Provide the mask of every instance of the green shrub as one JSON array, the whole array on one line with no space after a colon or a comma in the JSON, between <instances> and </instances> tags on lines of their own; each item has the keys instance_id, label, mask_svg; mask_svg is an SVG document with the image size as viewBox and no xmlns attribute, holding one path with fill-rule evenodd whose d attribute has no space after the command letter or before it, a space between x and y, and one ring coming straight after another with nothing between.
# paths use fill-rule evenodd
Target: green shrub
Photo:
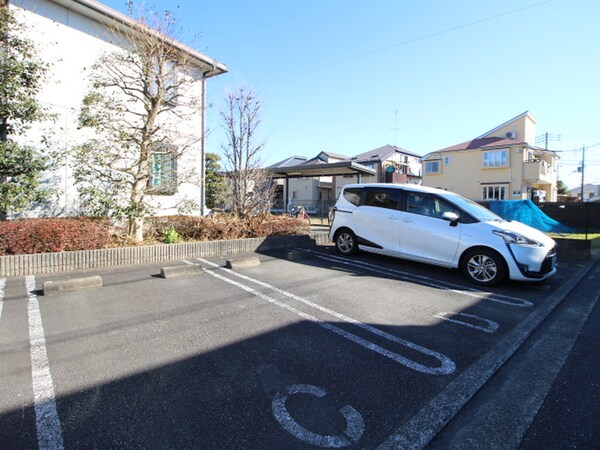
<instances>
[{"instance_id":1,"label":"green shrub","mask_svg":"<svg viewBox=\"0 0 600 450\"><path fill-rule=\"evenodd\" d=\"M166 244L171 244L176 243L180 241L180 236L176 230L173 227L166 229L163 235L163 242Z\"/></svg>"}]
</instances>

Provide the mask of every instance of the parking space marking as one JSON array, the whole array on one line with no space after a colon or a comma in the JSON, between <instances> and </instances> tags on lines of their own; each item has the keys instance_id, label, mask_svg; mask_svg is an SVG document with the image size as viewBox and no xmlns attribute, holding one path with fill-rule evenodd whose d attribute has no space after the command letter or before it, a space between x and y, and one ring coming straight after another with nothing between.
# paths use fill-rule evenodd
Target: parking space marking
<instances>
[{"instance_id":1,"label":"parking space marking","mask_svg":"<svg viewBox=\"0 0 600 450\"><path fill-rule=\"evenodd\" d=\"M6 280L7 279L3 278L1 279L0 280L0 322L2 317L3 306L5 291Z\"/></svg>"},{"instance_id":2,"label":"parking space marking","mask_svg":"<svg viewBox=\"0 0 600 450\"><path fill-rule=\"evenodd\" d=\"M437 359L440 363L439 367L426 366L409 359L331 324L301 311L287 304L277 300L244 284L235 281L207 269L203 270L212 276L246 291L275 305L294 313L307 320L314 322L320 326L353 342L390 359L404 366L419 372L435 375L445 375L453 373L456 368L455 363L447 356L380 330L372 326L326 308L295 295L258 280L253 279L198 257L198 260L212 267L261 286L320 311L331 315L345 322L350 323L374 334L423 354ZM184 263L194 264L188 260Z\"/></svg>"},{"instance_id":3,"label":"parking space marking","mask_svg":"<svg viewBox=\"0 0 600 450\"><path fill-rule=\"evenodd\" d=\"M34 398L34 405L38 443L40 449L60 450L64 448L60 421L57 410L56 401L52 378L50 371L39 302L35 293L35 277L27 276L25 280L28 298L27 308L28 312L31 358L32 381Z\"/></svg>"},{"instance_id":4,"label":"parking space marking","mask_svg":"<svg viewBox=\"0 0 600 450\"><path fill-rule=\"evenodd\" d=\"M423 285L439 289L442 288L448 291L457 293L463 295L469 296L507 305L518 307L528 308L533 306L532 302L522 298L496 293L488 292L466 287L452 283L443 281L438 281L432 282L431 279L425 276L402 271L362 261L352 260L345 258L329 255L318 252L307 250L320 259L325 260L363 269L373 272L388 274L402 280L411 281L418 278Z\"/></svg>"},{"instance_id":5,"label":"parking space marking","mask_svg":"<svg viewBox=\"0 0 600 450\"><path fill-rule=\"evenodd\" d=\"M471 328L488 333L493 333L498 330L499 324L491 320L475 315L461 312L457 313L449 312L441 312L437 314L436 313L435 317L452 323ZM478 321L484 322L487 326L482 326L466 321L457 319L457 317L464 317L468 319L472 319Z\"/></svg>"},{"instance_id":6,"label":"parking space marking","mask_svg":"<svg viewBox=\"0 0 600 450\"><path fill-rule=\"evenodd\" d=\"M311 445L327 448L340 448L349 446L357 443L364 433L365 424L361 414L349 405L342 407L339 411L346 421L346 427L342 435L323 435L312 432L298 424L286 409L286 401L290 395L302 394L306 394L321 398L327 396L327 391L316 386L308 385L292 385L287 388L285 393L278 393L272 402L272 410L275 418L283 428L298 439Z\"/></svg>"}]
</instances>

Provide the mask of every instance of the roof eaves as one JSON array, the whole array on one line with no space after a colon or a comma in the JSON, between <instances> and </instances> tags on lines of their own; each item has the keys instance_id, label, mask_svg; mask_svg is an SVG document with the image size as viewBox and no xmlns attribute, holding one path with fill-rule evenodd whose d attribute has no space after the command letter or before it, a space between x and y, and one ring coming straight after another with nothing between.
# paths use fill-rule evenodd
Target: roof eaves
<instances>
[{"instance_id":1,"label":"roof eaves","mask_svg":"<svg viewBox=\"0 0 600 450\"><path fill-rule=\"evenodd\" d=\"M119 26L149 34L160 38L179 50L189 55L208 69L204 73L205 78L219 75L228 72L227 66L182 43L162 34L147 26L94 0L49 0L54 3L65 7L70 10L74 10L85 16L98 21L106 25L112 25L116 23Z\"/></svg>"}]
</instances>

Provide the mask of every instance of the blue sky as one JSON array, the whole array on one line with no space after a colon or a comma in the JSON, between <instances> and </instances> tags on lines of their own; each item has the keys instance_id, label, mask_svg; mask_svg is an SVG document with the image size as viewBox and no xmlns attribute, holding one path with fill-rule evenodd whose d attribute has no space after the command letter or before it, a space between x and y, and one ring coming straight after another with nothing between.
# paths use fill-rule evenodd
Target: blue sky
<instances>
[{"instance_id":1,"label":"blue sky","mask_svg":"<svg viewBox=\"0 0 600 450\"><path fill-rule=\"evenodd\" d=\"M267 165L294 155L313 156L323 150L351 156L390 143L420 155L477 137L528 109L538 121L537 134L561 135L561 141L551 141L549 148L562 151L558 177L574 188L582 175L574 173L582 152L566 151L600 143L600 35L596 24L600 23L600 3L596 0L496 0L483 1L453 0L377 0L372 2L291 0L182 0L178 2L155 0L157 10L175 10L182 30L181 40L228 66L231 72L208 81L209 102L214 105L208 116L208 150L217 152L224 139L218 116L226 92L243 86L255 89L263 103L262 137L266 142L263 159ZM600 144L586 151L586 181L600 183ZM106 0L102 3L126 13L124 0Z\"/></svg>"}]
</instances>

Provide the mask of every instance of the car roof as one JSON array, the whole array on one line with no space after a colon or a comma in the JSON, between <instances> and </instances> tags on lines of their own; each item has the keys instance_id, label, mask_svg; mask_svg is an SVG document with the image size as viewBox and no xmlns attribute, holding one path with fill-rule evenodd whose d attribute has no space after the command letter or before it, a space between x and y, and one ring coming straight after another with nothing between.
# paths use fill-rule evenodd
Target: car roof
<instances>
[{"instance_id":1,"label":"car roof","mask_svg":"<svg viewBox=\"0 0 600 450\"><path fill-rule=\"evenodd\" d=\"M358 184L349 184L344 186L344 189L351 188L362 188L367 187L386 188L394 188L413 191L417 192L442 194L449 195L457 195L452 192L432 187L412 184L388 183L364 183Z\"/></svg>"}]
</instances>

